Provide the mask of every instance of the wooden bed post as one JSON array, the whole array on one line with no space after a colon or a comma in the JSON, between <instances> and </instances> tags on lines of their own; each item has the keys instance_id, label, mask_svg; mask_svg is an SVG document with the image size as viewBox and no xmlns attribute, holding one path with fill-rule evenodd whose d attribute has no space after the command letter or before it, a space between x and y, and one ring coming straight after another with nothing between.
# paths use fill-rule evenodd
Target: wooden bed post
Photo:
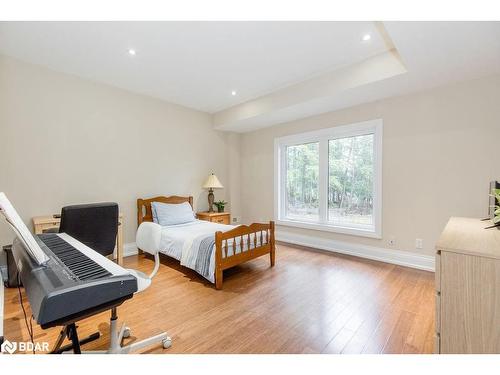
<instances>
[{"instance_id":1,"label":"wooden bed post","mask_svg":"<svg viewBox=\"0 0 500 375\"><path fill-rule=\"evenodd\" d=\"M272 268L275 264L275 225L274 221L270 221L270 243L271 247L270 252L270 262Z\"/></svg>"},{"instance_id":2,"label":"wooden bed post","mask_svg":"<svg viewBox=\"0 0 500 375\"><path fill-rule=\"evenodd\" d=\"M218 290L222 289L223 281L222 257L222 232L218 230L215 234L215 286L217 290Z\"/></svg>"}]
</instances>

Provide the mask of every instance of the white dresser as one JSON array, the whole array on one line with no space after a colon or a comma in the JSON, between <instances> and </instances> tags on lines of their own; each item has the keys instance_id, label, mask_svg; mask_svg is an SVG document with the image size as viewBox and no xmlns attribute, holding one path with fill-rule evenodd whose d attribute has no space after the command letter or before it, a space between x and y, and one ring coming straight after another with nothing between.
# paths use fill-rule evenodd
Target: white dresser
<instances>
[{"instance_id":1,"label":"white dresser","mask_svg":"<svg viewBox=\"0 0 500 375\"><path fill-rule=\"evenodd\" d=\"M447 224L436 245L436 331L435 352L440 353L500 353L500 232L499 228L483 229L492 222L471 218L452 217Z\"/></svg>"}]
</instances>

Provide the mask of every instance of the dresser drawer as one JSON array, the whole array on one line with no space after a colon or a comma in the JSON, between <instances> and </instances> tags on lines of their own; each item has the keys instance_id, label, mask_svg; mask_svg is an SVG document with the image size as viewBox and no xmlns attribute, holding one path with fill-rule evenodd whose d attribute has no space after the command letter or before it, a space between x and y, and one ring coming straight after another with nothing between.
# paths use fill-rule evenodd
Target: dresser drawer
<instances>
[{"instance_id":1,"label":"dresser drawer","mask_svg":"<svg viewBox=\"0 0 500 375\"><path fill-rule=\"evenodd\" d=\"M210 221L210 222L229 225L230 223L230 213L228 212L219 213L217 212L198 212L196 217L200 220Z\"/></svg>"},{"instance_id":2,"label":"dresser drawer","mask_svg":"<svg viewBox=\"0 0 500 375\"><path fill-rule=\"evenodd\" d=\"M441 251L439 251L436 253L435 260L435 287L436 291L440 292L441 290Z\"/></svg>"},{"instance_id":3,"label":"dresser drawer","mask_svg":"<svg viewBox=\"0 0 500 375\"><path fill-rule=\"evenodd\" d=\"M221 216L211 217L210 220L211 222L215 222L216 223L229 225L230 223L230 219L228 215L224 215L226 216Z\"/></svg>"},{"instance_id":4,"label":"dresser drawer","mask_svg":"<svg viewBox=\"0 0 500 375\"><path fill-rule=\"evenodd\" d=\"M435 332L439 334L441 331L441 299L440 292L436 292L435 301Z\"/></svg>"}]
</instances>

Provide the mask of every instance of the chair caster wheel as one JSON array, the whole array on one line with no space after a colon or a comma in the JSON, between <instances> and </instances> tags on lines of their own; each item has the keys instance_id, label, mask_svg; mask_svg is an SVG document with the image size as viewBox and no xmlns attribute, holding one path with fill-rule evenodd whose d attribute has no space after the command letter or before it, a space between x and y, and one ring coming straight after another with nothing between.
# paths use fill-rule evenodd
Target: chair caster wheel
<instances>
[{"instance_id":1,"label":"chair caster wheel","mask_svg":"<svg viewBox=\"0 0 500 375\"><path fill-rule=\"evenodd\" d=\"M123 338L129 338L131 333L131 331L129 327L125 327L123 335Z\"/></svg>"},{"instance_id":2,"label":"chair caster wheel","mask_svg":"<svg viewBox=\"0 0 500 375\"><path fill-rule=\"evenodd\" d=\"M162 342L163 348L166 349L170 348L172 345L172 339L169 337L168 337L162 340Z\"/></svg>"}]
</instances>

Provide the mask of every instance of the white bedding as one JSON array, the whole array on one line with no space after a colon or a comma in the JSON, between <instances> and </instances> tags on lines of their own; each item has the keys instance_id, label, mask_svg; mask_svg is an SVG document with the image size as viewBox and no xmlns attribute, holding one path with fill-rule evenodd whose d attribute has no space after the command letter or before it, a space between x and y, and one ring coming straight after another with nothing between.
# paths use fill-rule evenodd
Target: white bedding
<instances>
[{"instance_id":1,"label":"white bedding","mask_svg":"<svg viewBox=\"0 0 500 375\"><path fill-rule=\"evenodd\" d=\"M202 235L208 235L220 231L225 232L235 228L235 226L229 225L219 224L211 222L199 220L195 220L195 221L183 224L164 226L162 228L160 246L160 250L161 252L178 260L181 260L184 246L190 245L194 239Z\"/></svg>"}]
</instances>

